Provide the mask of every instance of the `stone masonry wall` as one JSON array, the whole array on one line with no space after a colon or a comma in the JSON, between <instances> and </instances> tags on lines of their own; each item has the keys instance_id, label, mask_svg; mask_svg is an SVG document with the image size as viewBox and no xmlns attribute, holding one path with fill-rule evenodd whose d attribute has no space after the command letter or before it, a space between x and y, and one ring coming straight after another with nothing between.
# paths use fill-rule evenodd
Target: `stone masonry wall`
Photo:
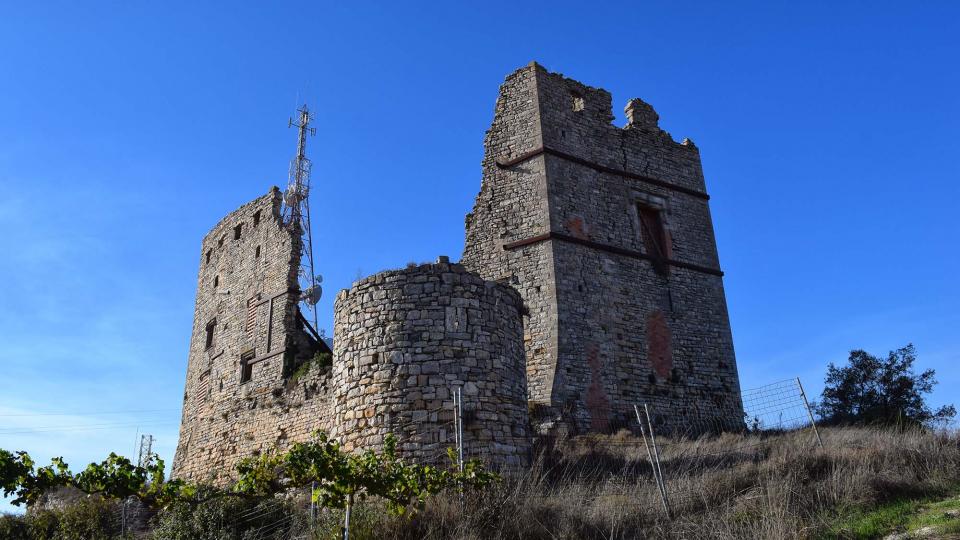
<instances>
[{"instance_id":1,"label":"stone masonry wall","mask_svg":"<svg viewBox=\"0 0 960 540\"><path fill-rule=\"evenodd\" d=\"M554 385L555 362L558 352L556 288L551 243L541 243L509 251L501 248L505 244L550 231L547 190L543 156L534 158L505 172L495 163L500 157L521 155L541 146L538 95L536 89L536 71L524 68L508 76L500 89L500 96L496 102L494 122L486 134L482 184L472 212L465 218L466 246L461 263L487 279L508 282L520 292L528 313L524 321L524 341L527 353L526 368L530 402L549 406Z\"/></svg>"},{"instance_id":2,"label":"stone masonry wall","mask_svg":"<svg viewBox=\"0 0 960 540\"><path fill-rule=\"evenodd\" d=\"M236 461L274 445L307 438L314 429L329 429L329 393L327 387L328 371L317 368L296 379L290 376L304 355L313 355L299 321L297 273L300 260L300 236L281 224L281 192L275 187L269 193L243 206L225 217L203 238L193 330L191 337L180 437L173 465L173 476L195 480L222 482L232 474ZM245 375L242 359L251 365Z\"/></svg>"},{"instance_id":3,"label":"stone masonry wall","mask_svg":"<svg viewBox=\"0 0 960 540\"><path fill-rule=\"evenodd\" d=\"M350 450L380 447L387 432L397 435L401 454L416 461L432 461L453 443L453 388L462 387L465 445L468 457L480 457L496 468L527 464L532 442L531 424L542 432L610 431L632 426L633 405L651 404L664 429L676 430L691 425L737 428L743 421L737 370L717 251L698 149L688 139L679 144L657 126L658 114L639 98L628 102L626 127L614 127L609 93L554 74L534 63L508 76L501 87L491 128L486 133L481 190L465 221L466 243L461 265L446 262L386 272L364 279L337 295L333 367L301 366L320 346L305 329L299 307L300 233L282 225L281 194L277 188L224 217L203 240L180 435L173 467L174 477L226 484L240 458L309 438L316 429L328 431Z\"/></svg>"},{"instance_id":4,"label":"stone masonry wall","mask_svg":"<svg viewBox=\"0 0 960 540\"><path fill-rule=\"evenodd\" d=\"M333 381L335 410L334 433L347 450L381 447L386 433L397 435L400 455L415 461L435 461L453 442L453 388L462 387L466 455L482 458L494 467L511 467L528 463L532 440L529 428L520 296L509 286L485 280L442 258L441 262L377 274L358 282L349 290L340 291L336 301Z\"/></svg>"},{"instance_id":5,"label":"stone masonry wall","mask_svg":"<svg viewBox=\"0 0 960 540\"><path fill-rule=\"evenodd\" d=\"M657 126L657 112L639 99L627 105L628 126L614 127L609 94L531 64L508 77L501 90L492 127L487 136L483 181L473 212L468 217L463 264L487 278L511 279L533 312L539 307L538 322L528 328L527 354L531 399L546 406L538 422L541 427L559 426L577 431L609 431L632 424L633 404L650 403L672 428L681 429L693 420L714 419L724 427L736 427L743 422L738 377L718 258L698 150L691 141L677 143ZM663 224L663 246L654 253L641 220L641 207L658 215ZM533 253L540 257L533 270L526 263Z\"/></svg>"}]
</instances>

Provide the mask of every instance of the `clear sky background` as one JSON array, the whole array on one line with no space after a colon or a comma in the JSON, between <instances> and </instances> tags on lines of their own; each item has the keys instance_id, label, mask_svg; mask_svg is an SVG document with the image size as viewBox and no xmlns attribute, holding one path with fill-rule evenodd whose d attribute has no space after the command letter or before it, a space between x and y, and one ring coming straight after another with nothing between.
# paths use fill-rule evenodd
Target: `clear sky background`
<instances>
[{"instance_id":1,"label":"clear sky background","mask_svg":"<svg viewBox=\"0 0 960 540\"><path fill-rule=\"evenodd\" d=\"M27 450L42 460L62 454L76 469L113 451L133 455L138 431L155 434L160 455L170 463L176 443L202 238L220 217L285 180L296 137L286 121L304 99L317 113L317 135L308 142L314 163L313 228L318 266L325 278L320 324L332 335L332 298L359 276L463 251L463 219L480 187L482 144L502 78L532 60L613 94L618 126L626 100L639 96L657 108L663 129L699 145L711 201L742 383L747 388L798 375L818 395L827 362L843 362L851 348L882 354L913 341L921 368L936 368L940 382L932 403L960 402L960 303L958 239L960 216L960 4L953 2L766 2L411 2L364 5L350 2L1 2L0 14L0 448Z\"/></svg>"}]
</instances>

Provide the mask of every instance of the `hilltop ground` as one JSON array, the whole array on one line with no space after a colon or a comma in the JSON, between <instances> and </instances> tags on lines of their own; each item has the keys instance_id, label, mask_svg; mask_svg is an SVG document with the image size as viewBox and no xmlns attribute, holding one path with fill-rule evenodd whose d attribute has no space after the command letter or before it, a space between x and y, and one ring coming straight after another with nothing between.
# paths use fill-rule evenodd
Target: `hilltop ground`
<instances>
[{"instance_id":1,"label":"hilltop ground","mask_svg":"<svg viewBox=\"0 0 960 540\"><path fill-rule=\"evenodd\" d=\"M390 516L378 501L369 500L354 507L350 538L456 539L681 538L685 539L878 538L960 538L960 439L956 433L858 428L821 429L824 447L820 450L809 431L763 436L726 435L696 440L657 440L672 519L668 520L642 440L626 434L580 437L541 446L534 468L521 474L507 475L501 484L483 493L468 495L462 502L456 494L436 496L414 516ZM140 531L137 538L311 538L307 505L288 500L252 505L236 499L207 503L192 513L175 509L155 517L149 531ZM60 521L96 521L76 538L109 538L120 532L115 505L91 503ZM313 532L313 538L336 538L343 518L340 511L320 511ZM44 521L51 532L56 516L39 513L31 518L0 518L0 536L14 538L27 522Z\"/></svg>"}]
</instances>

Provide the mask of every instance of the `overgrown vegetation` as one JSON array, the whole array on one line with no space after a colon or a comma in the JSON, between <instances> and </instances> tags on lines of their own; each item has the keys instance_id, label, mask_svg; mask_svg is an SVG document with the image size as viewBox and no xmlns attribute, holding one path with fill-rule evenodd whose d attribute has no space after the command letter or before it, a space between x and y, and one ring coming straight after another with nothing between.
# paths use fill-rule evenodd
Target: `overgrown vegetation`
<instances>
[{"instance_id":1,"label":"overgrown vegetation","mask_svg":"<svg viewBox=\"0 0 960 540\"><path fill-rule=\"evenodd\" d=\"M15 453L0 449L0 488L5 496L15 495L12 505L34 505L46 494L57 489L67 487L92 495L121 499L135 497L148 506L162 507L175 500L188 499L195 496L197 488L179 480L166 480L164 476L164 461L157 458L149 460L144 465L133 465L130 460L112 452L102 463L92 463L79 473L73 474L62 458L54 458L49 466L37 467L28 453L21 451Z\"/></svg>"},{"instance_id":2,"label":"overgrown vegetation","mask_svg":"<svg viewBox=\"0 0 960 540\"><path fill-rule=\"evenodd\" d=\"M530 472L508 478L503 484L469 495L462 509L456 497L436 497L411 520L396 520L383 513L369 513L376 523L365 526L382 532L380 538L538 539L569 538L607 539L616 538L748 539L867 538L843 526L852 512L868 511L891 501L949 495L960 488L960 441L956 434L915 429L899 430L848 427L823 429L825 449L816 449L807 430L768 437L729 435L685 441L663 441L668 450L662 457L675 518L671 522L664 514L642 441L626 435L582 437L559 443L551 450L542 454ZM730 453L730 448L743 448L742 452Z\"/></svg>"},{"instance_id":3,"label":"overgrown vegetation","mask_svg":"<svg viewBox=\"0 0 960 540\"><path fill-rule=\"evenodd\" d=\"M330 353L322 352L317 352L312 358L299 365L295 371L291 375L290 380L291 384L297 381L308 374L312 370L316 368L326 368L332 366L332 356Z\"/></svg>"},{"instance_id":4,"label":"overgrown vegetation","mask_svg":"<svg viewBox=\"0 0 960 540\"><path fill-rule=\"evenodd\" d=\"M31 512L25 516L0 516L0 538L7 540L103 540L123 537L122 530L124 526L117 504L98 497L81 500L57 510L42 509Z\"/></svg>"},{"instance_id":5,"label":"overgrown vegetation","mask_svg":"<svg viewBox=\"0 0 960 540\"><path fill-rule=\"evenodd\" d=\"M63 526L73 514L87 506L71 504L65 512L48 511L37 503L63 489L86 494L84 505L122 503L119 516L121 534L130 528L125 526L127 503L132 500L156 519L156 538L238 538L254 527L262 537L262 526L254 519L237 520L237 511L246 516L280 515L284 520L270 524L271 534L286 531L292 520L290 507L277 507L278 499L309 488L310 500L320 508L350 508L354 503L374 496L384 502L392 515L404 515L410 508L421 509L430 496L443 492L462 492L487 486L499 479L475 460L447 469L428 465L408 464L396 455L396 440L388 434L382 452L346 453L323 433L317 433L312 441L293 444L286 452L269 452L242 460L237 466L238 480L230 490L194 485L178 480L165 480L162 460L152 460L143 466L134 465L125 458L112 454L102 463L91 464L79 473L73 474L62 458L53 458L51 465L37 468L27 453L0 450L0 486L5 496L14 495L13 505L28 505L32 511L25 517L4 516L0 524L1 538L66 538L71 529L88 531L79 538L113 537L117 531L115 520L101 522L98 514L77 527Z\"/></svg>"},{"instance_id":6,"label":"overgrown vegetation","mask_svg":"<svg viewBox=\"0 0 960 540\"><path fill-rule=\"evenodd\" d=\"M819 411L832 427L821 429L824 448L816 446L809 430L788 432L755 430L685 439L659 438L658 450L666 489L665 498L655 483L645 442L625 432L615 435L592 435L557 441L540 439L533 467L499 478L474 461L448 469L406 463L397 457L395 440L388 436L382 452L347 453L320 432L310 442L293 444L286 452L269 452L240 461L236 485L227 490L165 480L160 459L138 466L114 454L74 475L60 458L38 469L27 453L0 451L0 488L18 504L32 506L27 516L0 516L0 539L130 538L224 540L340 537L344 511L351 514L350 538L445 539L608 539L659 538L700 539L877 538L893 532L960 533L960 434L933 428L956 415L952 405L932 411L923 400L936 383L932 369L914 374L915 350L909 345L880 359L860 350L851 352L848 367L830 365ZM38 503L53 491L66 487L89 495L58 510ZM318 357L293 374L298 378L327 359Z\"/></svg>"},{"instance_id":7,"label":"overgrown vegetation","mask_svg":"<svg viewBox=\"0 0 960 540\"><path fill-rule=\"evenodd\" d=\"M462 494L456 486L440 489L414 512L391 512L391 501L380 496L358 499L352 510L351 538L447 539L662 538L704 539L869 538L914 526L954 526L943 516L949 503L933 503L960 494L960 439L956 433L919 428L837 427L822 429L825 449L818 449L808 430L771 436L726 434L691 440L662 440L662 461L674 515L671 521L665 517L642 440L626 434L578 437L541 448L532 468ZM216 498L200 504L173 503L154 516L151 539L286 538L312 530L313 538L336 538L343 522L343 510L332 504L320 511L310 528L309 498L272 497L255 499L242 497ZM260 469L264 474L253 483L264 487L282 478ZM275 468L275 458L263 457L261 462ZM26 518L4 518L6 525Z\"/></svg>"}]
</instances>

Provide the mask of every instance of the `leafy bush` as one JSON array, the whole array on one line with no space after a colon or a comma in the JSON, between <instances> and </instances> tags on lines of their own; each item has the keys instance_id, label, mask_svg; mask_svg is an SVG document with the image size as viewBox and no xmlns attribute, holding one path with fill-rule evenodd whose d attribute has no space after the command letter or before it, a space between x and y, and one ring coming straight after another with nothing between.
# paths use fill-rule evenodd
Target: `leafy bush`
<instances>
[{"instance_id":1,"label":"leafy bush","mask_svg":"<svg viewBox=\"0 0 960 540\"><path fill-rule=\"evenodd\" d=\"M0 488L5 496L16 495L11 504L31 506L38 502L44 494L63 487L71 487L88 494L95 494L110 498L123 499L135 497L150 507L159 508L173 501L193 497L197 488L179 480L166 480L164 476L164 461L154 457L142 466L132 464L130 460L112 452L102 463L92 463L79 473L71 473L68 466L61 457L53 458L48 466L35 468L35 463L27 453L22 451L14 453L0 449Z\"/></svg>"},{"instance_id":2,"label":"leafy bush","mask_svg":"<svg viewBox=\"0 0 960 540\"><path fill-rule=\"evenodd\" d=\"M103 540L124 538L119 504L96 497L90 497L76 501L75 503L58 510L46 509L33 510L25 515L8 515L0 516L0 538L7 540Z\"/></svg>"},{"instance_id":3,"label":"leafy bush","mask_svg":"<svg viewBox=\"0 0 960 540\"><path fill-rule=\"evenodd\" d=\"M288 489L313 485L312 497L321 507L344 508L351 505L355 496L361 499L374 495L385 500L392 512L402 515L410 505L421 507L429 496L451 488L462 490L481 488L495 481L499 477L486 471L477 459L466 462L461 473L427 465L407 464L396 456L396 440L391 434L385 437L383 452L378 453L370 450L357 454L346 453L341 450L338 442L319 432L312 441L293 444L289 450L282 454L270 452L241 460L237 466L239 477L235 487L236 492L253 496L265 497ZM452 448L448 451L451 464L456 461Z\"/></svg>"},{"instance_id":4,"label":"leafy bush","mask_svg":"<svg viewBox=\"0 0 960 540\"><path fill-rule=\"evenodd\" d=\"M11 540L27 540L30 538L29 533L29 527L26 521L22 516L12 515L0 515L0 538Z\"/></svg>"},{"instance_id":5,"label":"leafy bush","mask_svg":"<svg viewBox=\"0 0 960 540\"><path fill-rule=\"evenodd\" d=\"M354 498L378 497L384 500L395 514L404 514L411 506L421 508L428 497L446 489L465 490L485 487L499 478L485 470L479 461L472 460L449 470L427 465L407 464L396 455L396 438L386 435L382 452L367 451L357 454L345 453L337 442L318 431L312 441L293 444L287 452L274 451L241 460L237 465L238 480L231 490L189 484L181 480L165 480L163 472L163 460L151 459L143 466L135 466L128 459L112 453L102 463L92 463L79 473L73 474L62 458L54 458L49 466L36 468L28 453L0 450L0 486L5 496L16 495L13 504L33 507L44 495L65 487L115 500L135 499L149 510L159 510L175 505L177 514L199 506L198 521L170 522L173 537L217 536L215 524L222 530L221 512L232 505L267 504L277 495L287 493L292 489L312 486L312 499L322 507L345 508L353 504ZM95 514L77 516L76 529L91 537L107 525L86 529L81 525L95 522ZM215 499L234 499L234 502L203 505ZM448 453L452 465L457 463L452 448ZM74 516L68 512L58 518L71 520ZM77 507L76 511L96 509Z\"/></svg>"},{"instance_id":6,"label":"leafy bush","mask_svg":"<svg viewBox=\"0 0 960 540\"><path fill-rule=\"evenodd\" d=\"M292 506L280 500L272 498L260 501L234 497L224 497L212 499L195 505L182 502L175 503L165 510L158 517L151 537L156 540L239 540L247 538L287 538L292 527L298 524L293 519L294 510Z\"/></svg>"},{"instance_id":7,"label":"leafy bush","mask_svg":"<svg viewBox=\"0 0 960 540\"><path fill-rule=\"evenodd\" d=\"M106 501L98 497L82 499L75 504L70 505L58 512L58 532L56 536L57 540L106 540L119 537L122 529L121 516L119 505L111 501Z\"/></svg>"}]
</instances>

